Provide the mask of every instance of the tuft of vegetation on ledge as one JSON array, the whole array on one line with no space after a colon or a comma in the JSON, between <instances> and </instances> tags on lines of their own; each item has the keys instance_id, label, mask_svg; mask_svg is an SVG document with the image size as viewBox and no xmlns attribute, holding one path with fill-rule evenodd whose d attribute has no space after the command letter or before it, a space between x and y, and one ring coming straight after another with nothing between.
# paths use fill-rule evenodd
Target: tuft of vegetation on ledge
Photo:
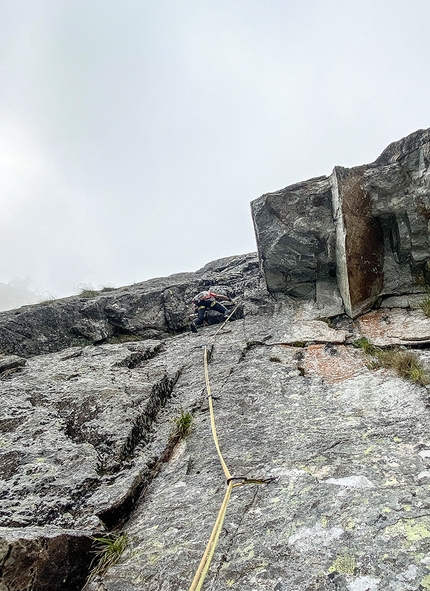
<instances>
[{"instance_id":1,"label":"tuft of vegetation on ledge","mask_svg":"<svg viewBox=\"0 0 430 591\"><path fill-rule=\"evenodd\" d=\"M430 378L425 370L421 365L415 354L412 352L395 347L390 349L384 350L374 345L366 337L362 337L353 342L353 346L362 350L367 354L374 358L369 365L369 369L380 369L378 368L393 369L399 377L405 378L417 384L422 386L430 384Z\"/></svg>"},{"instance_id":2,"label":"tuft of vegetation on ledge","mask_svg":"<svg viewBox=\"0 0 430 591\"><path fill-rule=\"evenodd\" d=\"M118 535L111 535L110 537L102 538L94 538L95 546L95 556L94 560L95 564L91 571L87 581L87 584L92 581L97 577L102 576L112 566L117 563L128 544L128 539L126 534L122 534Z\"/></svg>"},{"instance_id":3,"label":"tuft of vegetation on ledge","mask_svg":"<svg viewBox=\"0 0 430 591\"><path fill-rule=\"evenodd\" d=\"M78 296L83 298L87 298L89 299L97 296L102 293L114 291L118 288L109 285L103 286L99 289L95 289L92 285L88 284L82 284L77 288L79 289Z\"/></svg>"},{"instance_id":4,"label":"tuft of vegetation on ledge","mask_svg":"<svg viewBox=\"0 0 430 591\"><path fill-rule=\"evenodd\" d=\"M174 428L169 439L178 441L186 438L191 432L193 424L193 418L192 414L181 409L180 414L173 419Z\"/></svg>"},{"instance_id":5,"label":"tuft of vegetation on ledge","mask_svg":"<svg viewBox=\"0 0 430 591\"><path fill-rule=\"evenodd\" d=\"M420 307L425 315L425 316L430 317L430 292L429 290L428 294L420 304Z\"/></svg>"}]
</instances>

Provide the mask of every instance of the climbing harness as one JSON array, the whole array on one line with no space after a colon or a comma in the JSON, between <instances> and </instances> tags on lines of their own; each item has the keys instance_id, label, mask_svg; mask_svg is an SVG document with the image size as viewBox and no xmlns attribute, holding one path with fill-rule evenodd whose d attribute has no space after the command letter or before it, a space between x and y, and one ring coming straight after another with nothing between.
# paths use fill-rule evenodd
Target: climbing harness
<instances>
[{"instance_id":1,"label":"climbing harness","mask_svg":"<svg viewBox=\"0 0 430 591\"><path fill-rule=\"evenodd\" d=\"M208 348L205 344L203 357L204 365L205 380L210 413L212 434L215 445L226 480L227 488L224 498L207 545L189 590L190 591L200 591L204 582L214 554L223 525L229 500L233 489L249 484L268 484L277 479L273 477L261 479L248 478L244 476L232 476L225 462L220 449L216 428L213 406L213 399L215 399L211 392L208 367ZM220 328L214 334L212 339L214 339L237 309L239 305L238 303Z\"/></svg>"}]
</instances>

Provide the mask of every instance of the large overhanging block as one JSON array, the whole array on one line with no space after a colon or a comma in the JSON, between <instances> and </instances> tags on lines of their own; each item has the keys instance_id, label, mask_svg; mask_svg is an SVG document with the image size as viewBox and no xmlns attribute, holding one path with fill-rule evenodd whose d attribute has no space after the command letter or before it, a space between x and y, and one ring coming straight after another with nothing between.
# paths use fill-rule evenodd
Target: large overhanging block
<instances>
[{"instance_id":1,"label":"large overhanging block","mask_svg":"<svg viewBox=\"0 0 430 591\"><path fill-rule=\"evenodd\" d=\"M374 163L349 169L336 166L331 177L318 177L260 197L251 204L261 268L271 293L283 293L299 298L315 298L319 285L335 277L347 313L353 318L371 309L380 296L421 292L430 282L429 224L430 220L430 130L420 130L401 140L390 145Z\"/></svg>"},{"instance_id":2,"label":"large overhanging block","mask_svg":"<svg viewBox=\"0 0 430 591\"><path fill-rule=\"evenodd\" d=\"M335 274L335 235L332 217L331 194L329 177L319 177L305 182L296 184L277 192L264 195L252 202L252 212L257 239L257 244L262 270L265 276L268 288L272 293L283 292L295 297L306 298L315 298L317 278L325 278Z\"/></svg>"}]
</instances>

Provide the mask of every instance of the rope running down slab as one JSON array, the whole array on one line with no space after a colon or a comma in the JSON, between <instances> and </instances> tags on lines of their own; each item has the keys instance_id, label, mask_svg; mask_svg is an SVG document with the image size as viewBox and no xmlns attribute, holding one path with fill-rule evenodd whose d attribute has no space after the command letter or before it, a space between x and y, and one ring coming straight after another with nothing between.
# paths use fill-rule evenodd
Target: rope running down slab
<instances>
[{"instance_id":1,"label":"rope running down slab","mask_svg":"<svg viewBox=\"0 0 430 591\"><path fill-rule=\"evenodd\" d=\"M227 483L227 489L212 532L190 588L189 591L200 591L204 582L212 560L224 522L228 503L230 499L233 488L241 487L247 484L267 484L275 479L271 478L265 479L249 479L246 477L232 477L230 472L224 460L220 448L216 428L213 406L208 367L208 354L207 345L204 348L204 366L205 380L210 413L212 433L214 442ZM222 325L215 333L212 338L214 339L236 310L238 306L236 306Z\"/></svg>"}]
</instances>

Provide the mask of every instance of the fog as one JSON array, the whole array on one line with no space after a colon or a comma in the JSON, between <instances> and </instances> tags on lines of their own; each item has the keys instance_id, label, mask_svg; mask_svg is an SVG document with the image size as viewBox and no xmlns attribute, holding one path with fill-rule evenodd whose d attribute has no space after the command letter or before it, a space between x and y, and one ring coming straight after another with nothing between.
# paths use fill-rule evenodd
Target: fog
<instances>
[{"instance_id":1,"label":"fog","mask_svg":"<svg viewBox=\"0 0 430 591\"><path fill-rule=\"evenodd\" d=\"M74 294L83 286L121 286L180 271L192 271L217 258L256 250L249 205L252 199L295 182L330 172L335 165L352 166L373 161L388 144L420 128L429 127L430 45L428 30L430 3L426 0L362 0L359 4L337 0L221 0L215 3L199 0L164 1L108 0L0 0L0 301L0 310L31 301Z\"/></svg>"}]
</instances>

